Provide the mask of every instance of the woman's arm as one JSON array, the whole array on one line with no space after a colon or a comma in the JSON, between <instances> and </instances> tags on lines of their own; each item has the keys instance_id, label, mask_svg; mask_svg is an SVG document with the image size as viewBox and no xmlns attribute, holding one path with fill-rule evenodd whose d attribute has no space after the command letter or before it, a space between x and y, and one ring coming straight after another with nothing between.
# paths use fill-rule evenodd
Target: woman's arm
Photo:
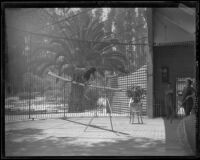
<instances>
[{"instance_id":1,"label":"woman's arm","mask_svg":"<svg viewBox=\"0 0 200 160\"><path fill-rule=\"evenodd\" d=\"M129 109L131 107L132 99L133 98L130 98L129 103Z\"/></svg>"},{"instance_id":2,"label":"woman's arm","mask_svg":"<svg viewBox=\"0 0 200 160\"><path fill-rule=\"evenodd\" d=\"M184 87L182 94L182 100L181 98L182 104L184 102L187 95L186 96L187 88Z\"/></svg>"}]
</instances>

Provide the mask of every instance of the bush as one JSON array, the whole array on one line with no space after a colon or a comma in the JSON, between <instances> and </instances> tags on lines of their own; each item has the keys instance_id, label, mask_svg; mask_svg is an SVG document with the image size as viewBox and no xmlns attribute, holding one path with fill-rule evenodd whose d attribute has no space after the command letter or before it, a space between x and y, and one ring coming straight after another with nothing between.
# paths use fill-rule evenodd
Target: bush
<instances>
[{"instance_id":1,"label":"bush","mask_svg":"<svg viewBox=\"0 0 200 160\"><path fill-rule=\"evenodd\" d=\"M19 97L7 97L9 98L5 98L5 103L8 104L16 103L19 99Z\"/></svg>"}]
</instances>

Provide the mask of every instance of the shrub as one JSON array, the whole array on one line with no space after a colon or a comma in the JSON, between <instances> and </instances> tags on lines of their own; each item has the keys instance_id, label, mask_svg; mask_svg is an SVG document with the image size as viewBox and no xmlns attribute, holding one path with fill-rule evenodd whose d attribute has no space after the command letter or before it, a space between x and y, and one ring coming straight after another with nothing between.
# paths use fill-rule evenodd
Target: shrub
<instances>
[{"instance_id":1,"label":"shrub","mask_svg":"<svg viewBox=\"0 0 200 160\"><path fill-rule=\"evenodd\" d=\"M8 104L16 103L19 99L19 97L7 97L9 98L5 98L5 103Z\"/></svg>"}]
</instances>

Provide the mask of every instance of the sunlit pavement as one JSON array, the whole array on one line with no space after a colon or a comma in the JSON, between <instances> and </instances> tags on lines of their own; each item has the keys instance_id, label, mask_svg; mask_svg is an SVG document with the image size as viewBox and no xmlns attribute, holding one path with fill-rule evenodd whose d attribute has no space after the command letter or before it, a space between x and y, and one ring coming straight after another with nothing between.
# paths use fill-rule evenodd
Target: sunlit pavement
<instances>
[{"instance_id":1,"label":"sunlit pavement","mask_svg":"<svg viewBox=\"0 0 200 160\"><path fill-rule=\"evenodd\" d=\"M58 119L37 120L11 123L7 123L5 127L5 148L6 156L82 156L86 155L88 156L92 155L111 156L183 156L192 155L191 151L186 149L179 143L176 132L176 128L179 120L175 120L171 125L169 121L165 121L161 118L150 119L146 117L143 118L144 124L129 124L129 117L113 117L112 119L114 132L112 132L110 121L109 117L97 117L91 122L93 126L89 126L85 132L83 132L91 118L80 118Z\"/></svg>"}]
</instances>

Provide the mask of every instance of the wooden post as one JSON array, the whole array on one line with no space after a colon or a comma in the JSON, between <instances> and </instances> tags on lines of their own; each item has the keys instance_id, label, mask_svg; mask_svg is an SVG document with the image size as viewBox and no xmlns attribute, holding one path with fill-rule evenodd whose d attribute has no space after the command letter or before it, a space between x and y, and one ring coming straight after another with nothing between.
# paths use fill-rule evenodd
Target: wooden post
<instances>
[{"instance_id":1,"label":"wooden post","mask_svg":"<svg viewBox=\"0 0 200 160\"><path fill-rule=\"evenodd\" d=\"M154 102L154 78L154 73L153 68L154 64L153 55L153 10L152 8L148 8L147 11L147 16L148 34L148 40L149 46L148 44L149 50L149 52L147 54L147 68L148 66L147 75L147 107L147 113L148 117L153 118L154 115L153 114L155 109Z\"/></svg>"},{"instance_id":2,"label":"wooden post","mask_svg":"<svg viewBox=\"0 0 200 160\"><path fill-rule=\"evenodd\" d=\"M65 88L65 84L67 83L64 83L64 98L63 96L64 100L64 119L65 117L65 106L66 108L65 99L65 93L66 95Z\"/></svg>"}]
</instances>

